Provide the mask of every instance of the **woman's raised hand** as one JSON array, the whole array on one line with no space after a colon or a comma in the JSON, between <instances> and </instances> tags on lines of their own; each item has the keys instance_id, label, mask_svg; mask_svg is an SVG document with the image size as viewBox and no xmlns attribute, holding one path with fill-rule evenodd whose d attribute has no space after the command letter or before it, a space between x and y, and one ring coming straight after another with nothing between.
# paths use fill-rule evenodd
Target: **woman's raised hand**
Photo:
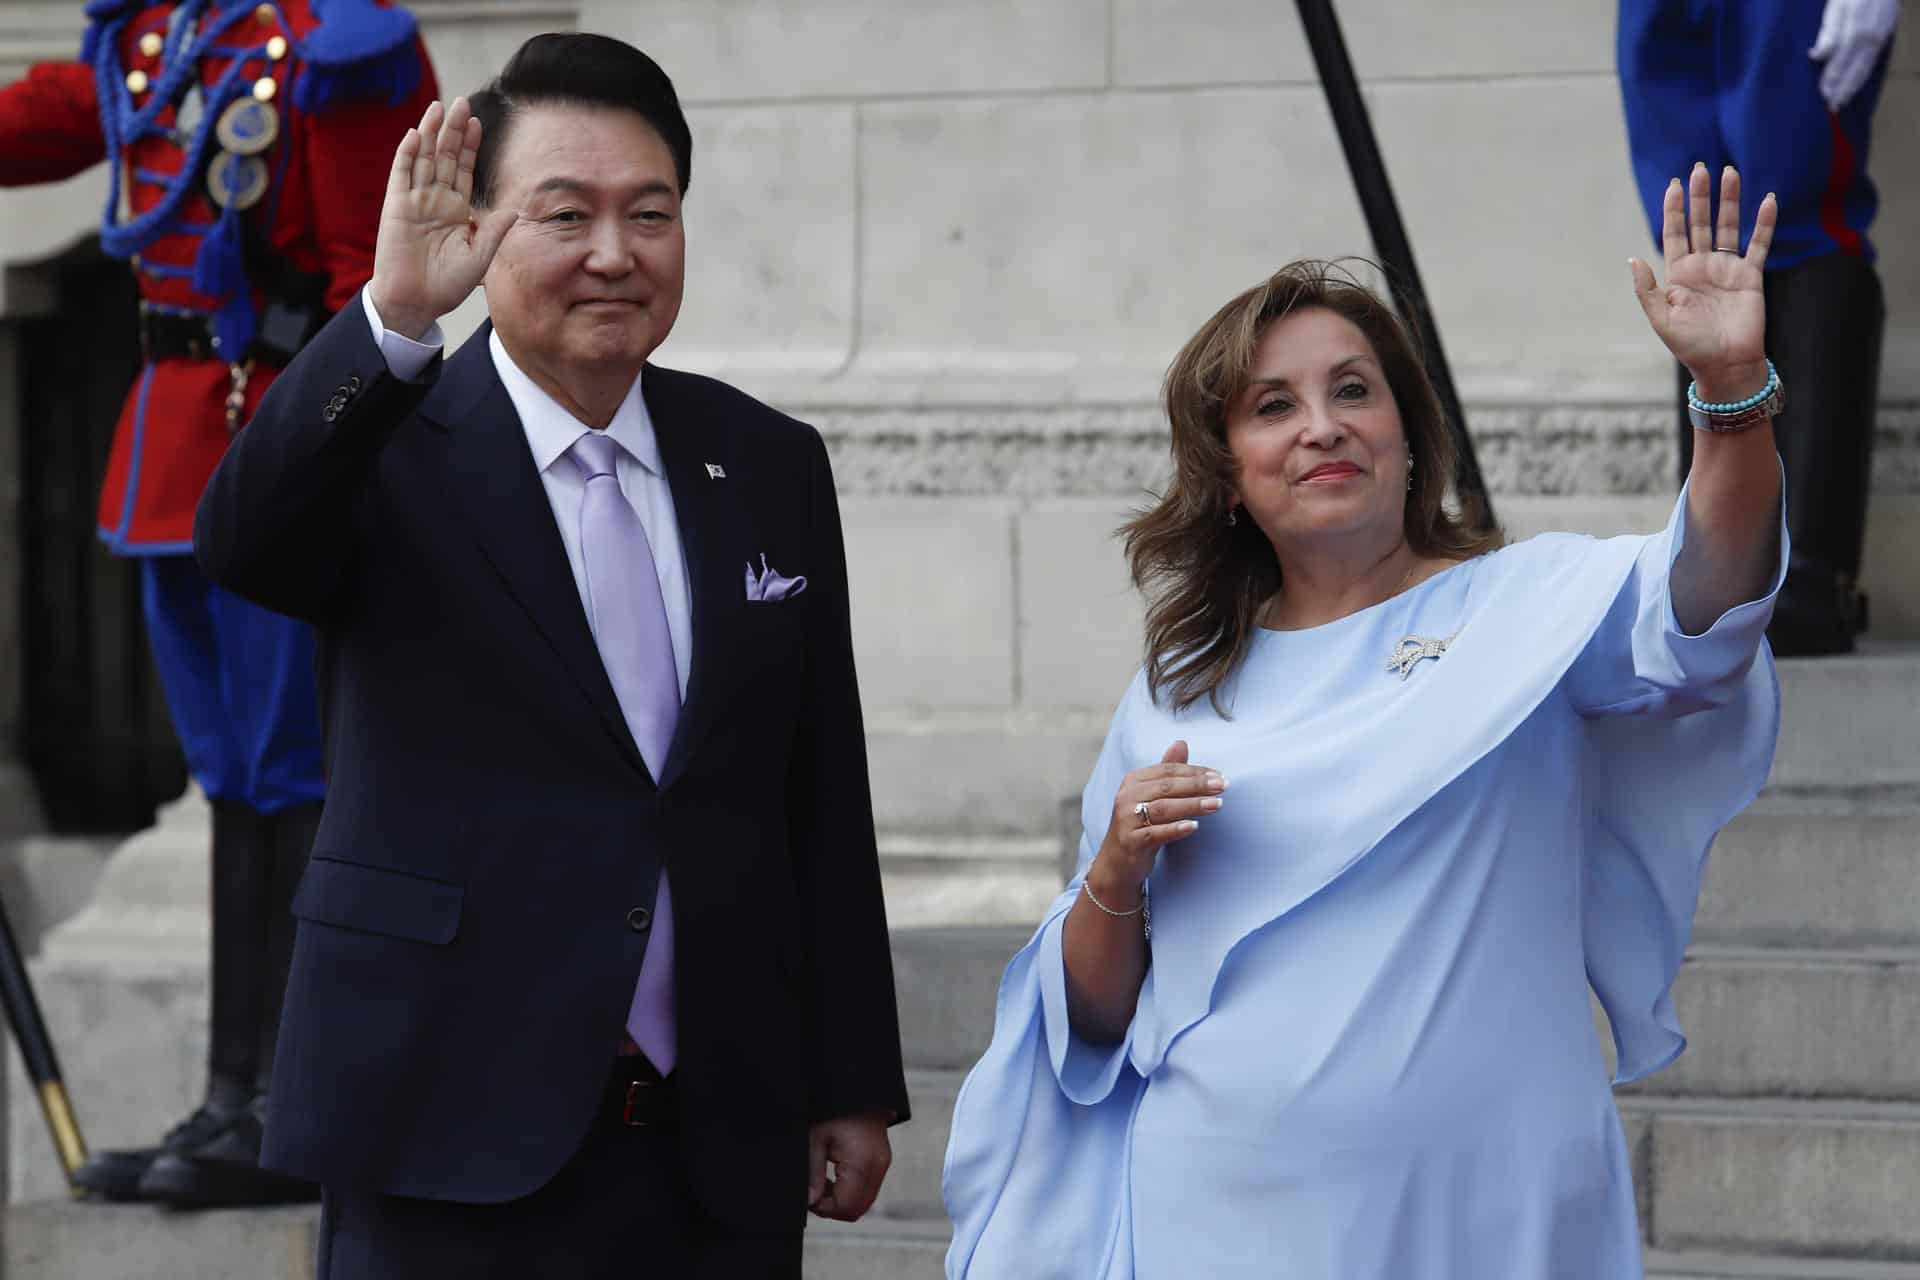
<instances>
[{"instance_id":1,"label":"woman's raised hand","mask_svg":"<svg viewBox=\"0 0 1920 1280\"><path fill-rule=\"evenodd\" d=\"M1104 861L1113 882L1139 887L1146 880L1158 850L1166 844L1186 838L1197 830L1199 819L1220 809L1227 779L1214 769L1188 764L1188 746L1183 740L1171 744L1160 763L1127 773L1116 795L1110 825L1095 861Z\"/></svg>"},{"instance_id":2,"label":"woman's raised hand","mask_svg":"<svg viewBox=\"0 0 1920 1280\"><path fill-rule=\"evenodd\" d=\"M1646 262L1630 259L1636 294L1651 326L1677 359L1694 374L1703 401L1738 400L1757 391L1766 383L1765 314L1762 274L1777 219L1777 202L1771 192L1761 201L1745 254L1740 253L1740 178L1733 166L1722 170L1718 217L1711 214L1711 177L1703 163L1691 171L1685 189L1676 177L1664 195L1662 240L1668 280L1662 287Z\"/></svg>"},{"instance_id":3,"label":"woman's raised hand","mask_svg":"<svg viewBox=\"0 0 1920 1280\"><path fill-rule=\"evenodd\" d=\"M407 132L396 151L380 218L369 294L384 326L412 338L421 338L441 316L459 306L482 280L502 239L517 217L511 209L484 212L473 203L474 168L483 131L464 96L447 107L436 101L428 107L419 125Z\"/></svg>"}]
</instances>

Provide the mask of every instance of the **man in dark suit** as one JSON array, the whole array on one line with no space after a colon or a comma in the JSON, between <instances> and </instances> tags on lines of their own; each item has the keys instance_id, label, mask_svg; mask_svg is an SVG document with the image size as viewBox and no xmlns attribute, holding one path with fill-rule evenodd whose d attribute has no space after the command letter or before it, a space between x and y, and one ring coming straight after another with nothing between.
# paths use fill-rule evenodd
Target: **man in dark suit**
<instances>
[{"instance_id":1,"label":"man in dark suit","mask_svg":"<svg viewBox=\"0 0 1920 1280\"><path fill-rule=\"evenodd\" d=\"M817 433L718 382L646 363L681 305L690 136L668 77L640 51L601 36L537 36L474 101L433 106L394 156L371 283L288 368L223 461L197 513L195 552L215 582L316 626L330 788L312 863L294 903L300 926L280 1037L264 1162L324 1184L323 1280L411 1277L797 1276L805 1211L851 1221L871 1206L890 1158L885 1128L908 1113L851 644L843 543L828 461ZM484 283L492 325L443 361L437 320Z\"/></svg>"}]
</instances>

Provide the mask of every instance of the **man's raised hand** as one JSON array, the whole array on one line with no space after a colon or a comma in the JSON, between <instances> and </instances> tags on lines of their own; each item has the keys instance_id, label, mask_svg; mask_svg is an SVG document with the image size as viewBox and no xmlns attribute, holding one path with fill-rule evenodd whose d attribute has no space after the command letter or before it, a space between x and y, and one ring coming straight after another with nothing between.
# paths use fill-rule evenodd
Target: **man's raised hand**
<instances>
[{"instance_id":1,"label":"man's raised hand","mask_svg":"<svg viewBox=\"0 0 1920 1280\"><path fill-rule=\"evenodd\" d=\"M473 203L474 168L483 129L463 96L447 107L436 101L428 107L418 127L409 130L397 148L382 209L369 294L384 327L414 339L423 337L438 319L460 305L481 282L498 247L518 215L511 209L484 210Z\"/></svg>"}]
</instances>

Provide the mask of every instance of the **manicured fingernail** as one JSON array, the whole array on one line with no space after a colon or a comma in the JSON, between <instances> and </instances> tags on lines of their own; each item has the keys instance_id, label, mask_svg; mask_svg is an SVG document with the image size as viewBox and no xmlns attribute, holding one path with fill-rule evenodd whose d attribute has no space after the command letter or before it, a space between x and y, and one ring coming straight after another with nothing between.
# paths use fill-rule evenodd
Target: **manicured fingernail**
<instances>
[{"instance_id":1,"label":"manicured fingernail","mask_svg":"<svg viewBox=\"0 0 1920 1280\"><path fill-rule=\"evenodd\" d=\"M1228 781L1225 776L1216 772L1208 774L1207 779L1208 786L1215 790L1225 790L1228 786Z\"/></svg>"},{"instance_id":2,"label":"manicured fingernail","mask_svg":"<svg viewBox=\"0 0 1920 1280\"><path fill-rule=\"evenodd\" d=\"M1764 199L1771 201L1776 199L1775 193L1769 191Z\"/></svg>"},{"instance_id":3,"label":"manicured fingernail","mask_svg":"<svg viewBox=\"0 0 1920 1280\"><path fill-rule=\"evenodd\" d=\"M1183 820L1176 824L1176 829L1183 833L1189 833L1197 829L1197 822L1190 819L1188 820Z\"/></svg>"},{"instance_id":4,"label":"manicured fingernail","mask_svg":"<svg viewBox=\"0 0 1920 1280\"><path fill-rule=\"evenodd\" d=\"M1697 170L1704 170L1706 167L1703 161L1696 161L1694 168Z\"/></svg>"},{"instance_id":5,"label":"manicured fingernail","mask_svg":"<svg viewBox=\"0 0 1920 1280\"><path fill-rule=\"evenodd\" d=\"M1681 185L1681 179L1676 176L1670 180L1670 187L1677 187Z\"/></svg>"},{"instance_id":6,"label":"manicured fingernail","mask_svg":"<svg viewBox=\"0 0 1920 1280\"><path fill-rule=\"evenodd\" d=\"M1209 812L1216 811L1221 808L1223 801L1217 797L1207 797L1202 799L1201 803L1203 810Z\"/></svg>"}]
</instances>

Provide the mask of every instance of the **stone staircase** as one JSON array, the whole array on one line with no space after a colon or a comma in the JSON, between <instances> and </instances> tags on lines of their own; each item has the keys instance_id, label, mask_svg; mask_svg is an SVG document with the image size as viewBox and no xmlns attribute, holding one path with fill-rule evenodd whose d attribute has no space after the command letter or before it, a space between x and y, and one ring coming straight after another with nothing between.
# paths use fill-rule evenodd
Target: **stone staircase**
<instances>
[{"instance_id":1,"label":"stone staircase","mask_svg":"<svg viewBox=\"0 0 1920 1280\"><path fill-rule=\"evenodd\" d=\"M1785 724L1770 788L1717 842L1698 916L1695 939L1674 995L1691 1047L1672 1068L1619 1096L1640 1194L1649 1275L1667 1280L1920 1280L1920 654L1894 649L1839 661L1781 663ZM895 1165L877 1213L856 1228L813 1233L810 1275L837 1280L929 1280L940 1275L946 1236L939 1195L940 1170L954 1093L988 1035L1000 969L1027 929L900 930L894 944L917 1121L896 1133Z\"/></svg>"},{"instance_id":2,"label":"stone staircase","mask_svg":"<svg viewBox=\"0 0 1920 1280\"><path fill-rule=\"evenodd\" d=\"M1718 841L1676 1002L1692 1045L1673 1068L1619 1096L1640 1191L1650 1277L1679 1280L1920 1280L1920 651L1886 650L1843 661L1782 663L1786 724L1770 788ZM929 1280L939 1276L948 1233L940 1205L940 1173L954 1094L989 1034L994 996L1004 961L1029 932L1025 927L897 929L894 948L916 1121L895 1132L895 1165L876 1213L852 1228L820 1223L808 1235L809 1280ZM12 1207L4 1231L4 1280L249 1280L310 1278L315 1215L309 1210L183 1215L42 1200ZM902 884L945 885L965 897L957 856L930 839L888 843ZM1029 897L1047 861L1037 843L1011 842L1001 852ZM190 1077L197 1046L160 1047L162 1073ZM37 1133L14 1133L15 1183ZM937 917L937 892L914 911Z\"/></svg>"}]
</instances>

